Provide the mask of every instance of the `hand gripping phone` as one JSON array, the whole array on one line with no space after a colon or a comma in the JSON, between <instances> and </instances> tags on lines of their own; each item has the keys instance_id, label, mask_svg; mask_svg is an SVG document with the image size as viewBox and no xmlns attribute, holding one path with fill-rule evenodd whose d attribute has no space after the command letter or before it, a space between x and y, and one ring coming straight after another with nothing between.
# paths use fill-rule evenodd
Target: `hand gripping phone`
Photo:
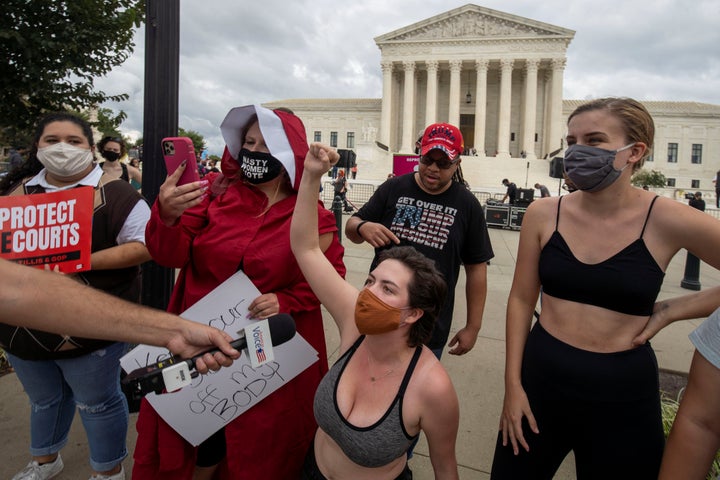
<instances>
[{"instance_id":1,"label":"hand gripping phone","mask_svg":"<svg viewBox=\"0 0 720 480\"><path fill-rule=\"evenodd\" d=\"M170 175L180 166L183 161L187 162L185 170L178 181L177 186L200 180L196 160L194 147L191 139L187 137L167 137L162 140L161 145L168 175Z\"/></svg>"}]
</instances>

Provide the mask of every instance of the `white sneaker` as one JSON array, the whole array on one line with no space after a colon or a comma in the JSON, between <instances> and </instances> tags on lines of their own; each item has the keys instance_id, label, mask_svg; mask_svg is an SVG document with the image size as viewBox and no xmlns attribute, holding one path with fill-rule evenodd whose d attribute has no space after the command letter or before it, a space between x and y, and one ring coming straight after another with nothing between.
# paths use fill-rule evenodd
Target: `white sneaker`
<instances>
[{"instance_id":1,"label":"white sneaker","mask_svg":"<svg viewBox=\"0 0 720 480\"><path fill-rule=\"evenodd\" d=\"M121 465L121 469L118 473L111 475L107 475L99 474L91 476L89 480L125 480L125 476L124 469Z\"/></svg>"},{"instance_id":2,"label":"white sneaker","mask_svg":"<svg viewBox=\"0 0 720 480\"><path fill-rule=\"evenodd\" d=\"M50 479L58 475L63 470L64 465L61 457L59 453L55 461L41 465L37 461L33 460L21 471L14 476L11 480L45 480Z\"/></svg>"}]
</instances>

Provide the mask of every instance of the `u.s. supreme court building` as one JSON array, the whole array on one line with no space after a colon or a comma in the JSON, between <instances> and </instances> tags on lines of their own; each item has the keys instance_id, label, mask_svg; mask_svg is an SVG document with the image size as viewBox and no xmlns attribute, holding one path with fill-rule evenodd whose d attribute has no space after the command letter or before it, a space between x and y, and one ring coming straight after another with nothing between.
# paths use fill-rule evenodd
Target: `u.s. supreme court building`
<instances>
[{"instance_id":1,"label":"u.s. supreme court building","mask_svg":"<svg viewBox=\"0 0 720 480\"><path fill-rule=\"evenodd\" d=\"M566 118L583 101L562 99L563 78L567 60L566 52L575 34L573 30L470 4L374 38L381 52L382 99L290 99L267 103L271 107L289 107L304 120L309 141L321 141L356 153L360 180L383 180L392 169L393 154L412 154L419 134L429 123L446 122L460 126L466 148L462 163L464 175L472 188L501 188L500 180L507 177L522 187L537 182L547 184L552 192L558 181L549 177L549 160L556 155L563 155ZM656 137L652 159L644 168L661 171L668 178L667 195L679 195L682 191L703 190L713 199L715 173L720 167L720 106L693 102L645 101L656 123Z\"/></svg>"}]
</instances>

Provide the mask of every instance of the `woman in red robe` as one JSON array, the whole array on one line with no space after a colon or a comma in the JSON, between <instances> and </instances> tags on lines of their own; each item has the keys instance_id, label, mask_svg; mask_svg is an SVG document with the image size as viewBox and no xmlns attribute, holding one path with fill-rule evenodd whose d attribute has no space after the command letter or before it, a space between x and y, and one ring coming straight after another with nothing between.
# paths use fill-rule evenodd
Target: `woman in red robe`
<instances>
[{"instance_id":1,"label":"woman in red robe","mask_svg":"<svg viewBox=\"0 0 720 480\"><path fill-rule=\"evenodd\" d=\"M249 305L250 313L259 320L281 312L290 314L295 319L297 332L318 351L320 360L287 384L230 423L206 445L194 448L161 419L147 401L143 400L137 424L138 438L134 455L133 480L218 478L222 479L297 478L316 429L312 406L315 390L328 367L320 304L301 273L290 248L289 231L305 156L308 150L304 126L298 117L285 111L267 109L258 105L233 108L220 127L227 146L222 159L222 175L180 186L175 185L184 167L179 168L161 187L146 233L147 247L157 264L181 269L168 308L170 312L179 313L187 309L241 268L262 294ZM343 248L339 242L334 216L318 202L320 220L318 232L326 256L344 277Z\"/></svg>"}]
</instances>

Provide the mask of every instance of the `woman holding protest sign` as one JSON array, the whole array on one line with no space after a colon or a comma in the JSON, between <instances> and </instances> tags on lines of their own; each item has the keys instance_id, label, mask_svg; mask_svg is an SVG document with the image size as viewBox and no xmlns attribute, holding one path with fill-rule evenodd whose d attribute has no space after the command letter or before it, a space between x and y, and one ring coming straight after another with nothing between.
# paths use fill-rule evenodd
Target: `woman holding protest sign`
<instances>
[{"instance_id":1,"label":"woman holding protest sign","mask_svg":"<svg viewBox=\"0 0 720 480\"><path fill-rule=\"evenodd\" d=\"M295 320L298 333L318 351L319 361L234 420L222 430L195 449L166 424L145 400L142 405L137 425L139 434L135 455L133 480L209 478L297 478L308 446L312 440L316 426L312 411L313 393L327 369L327 357L320 305L303 276L290 249L289 231L304 159L308 149L304 126L298 117L284 110L271 110L255 105L232 108L220 127L227 146L222 159L222 174L183 185L177 183L187 165L181 166L162 184L147 230L149 250L158 264L181 269L168 307L171 312L180 313L193 305L239 270L246 274L262 294L251 301L248 307L253 318L262 319L281 312L290 314ZM325 255L339 274L344 275L343 250L337 238L335 220L330 212L318 203L318 213L321 219L317 232Z\"/></svg>"},{"instance_id":2,"label":"woman holding protest sign","mask_svg":"<svg viewBox=\"0 0 720 480\"><path fill-rule=\"evenodd\" d=\"M118 361L126 349L125 344L85 338L58 335L0 324L0 345L8 351L10 360L31 401L31 453L34 459L12 480L52 478L64 468L59 452L66 443L68 434L77 406L87 434L94 479L120 480L125 478L121 462L128 455L125 443L128 423L128 406L119 384L120 367ZM91 270L71 274L79 281L127 300L140 302L140 264L150 258L144 243L144 228L150 214L148 206L128 183L108 178L94 161L94 144L90 125L82 119L69 113L53 113L44 117L38 125L28 161L0 182L0 191L3 195L14 196L56 192L80 186L94 187L91 253ZM102 312L98 312L98 321L102 320Z\"/></svg>"}]
</instances>

